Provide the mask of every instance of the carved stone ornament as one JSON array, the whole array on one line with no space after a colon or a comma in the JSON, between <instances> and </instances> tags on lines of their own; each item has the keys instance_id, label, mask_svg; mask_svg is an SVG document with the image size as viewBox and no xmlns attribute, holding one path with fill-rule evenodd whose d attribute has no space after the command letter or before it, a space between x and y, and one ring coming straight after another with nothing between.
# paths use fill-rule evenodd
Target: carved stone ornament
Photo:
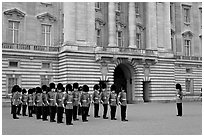
<instances>
[{"instance_id":1,"label":"carved stone ornament","mask_svg":"<svg viewBox=\"0 0 204 137\"><path fill-rule=\"evenodd\" d=\"M56 21L56 17L55 17L49 13L47 12L45 13L40 14L37 16L37 20L38 18L41 22L42 21L46 18L47 18L52 22Z\"/></svg>"},{"instance_id":2,"label":"carved stone ornament","mask_svg":"<svg viewBox=\"0 0 204 137\"><path fill-rule=\"evenodd\" d=\"M4 14L8 16L12 16L15 15L21 19L21 17L22 19L25 15L26 14L21 11L15 8L13 9L12 9L4 11Z\"/></svg>"}]
</instances>

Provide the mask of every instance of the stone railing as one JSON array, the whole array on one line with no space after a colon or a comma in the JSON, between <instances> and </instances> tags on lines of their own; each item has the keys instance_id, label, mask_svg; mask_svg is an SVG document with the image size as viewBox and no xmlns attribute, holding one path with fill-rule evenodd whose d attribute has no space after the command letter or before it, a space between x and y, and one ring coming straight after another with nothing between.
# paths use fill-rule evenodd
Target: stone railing
<instances>
[{"instance_id":1,"label":"stone railing","mask_svg":"<svg viewBox=\"0 0 204 137\"><path fill-rule=\"evenodd\" d=\"M137 55L146 56L156 56L158 55L158 51L157 50L143 49L130 48L124 47L107 47L104 49L102 50L108 51L112 51L120 53L124 53Z\"/></svg>"},{"instance_id":2,"label":"stone railing","mask_svg":"<svg viewBox=\"0 0 204 137\"><path fill-rule=\"evenodd\" d=\"M37 45L23 44L9 43L2 43L2 49L12 49L25 50L40 51L55 52L59 52L59 47L55 46L57 47L53 46L45 46Z\"/></svg>"},{"instance_id":3,"label":"stone railing","mask_svg":"<svg viewBox=\"0 0 204 137\"><path fill-rule=\"evenodd\" d=\"M193 60L202 61L202 57L194 56L186 56L178 55L174 55L175 58L179 60Z\"/></svg>"}]
</instances>

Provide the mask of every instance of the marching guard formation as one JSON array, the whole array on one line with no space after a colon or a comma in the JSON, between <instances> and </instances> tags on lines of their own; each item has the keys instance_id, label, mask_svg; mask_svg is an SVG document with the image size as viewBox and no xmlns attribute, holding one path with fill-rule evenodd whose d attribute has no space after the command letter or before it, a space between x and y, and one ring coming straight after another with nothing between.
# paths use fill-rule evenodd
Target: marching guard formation
<instances>
[{"instance_id":1,"label":"marching guard formation","mask_svg":"<svg viewBox=\"0 0 204 137\"><path fill-rule=\"evenodd\" d=\"M99 84L95 84L93 88L93 95L89 94L89 86L85 85L79 87L79 83L74 83L73 86L71 84L67 84L64 88L62 83L58 83L57 86L53 83L50 83L49 86L45 85L41 87L32 88L27 91L26 89L22 89L18 85L14 85L12 89L11 104L11 114L13 115L13 119L20 119L16 116L21 114L21 107L22 109L22 116L34 117L33 116L34 113L37 119L42 119L42 121L48 121L48 116L50 122L64 123L63 120L63 115L65 112L65 121L66 125L73 125L72 121L79 120L79 114L82 118L82 122L86 122L88 121L87 117L90 116L89 113L90 104L93 103L94 105L94 118L100 118L99 114L100 102L103 106L103 119L108 119L107 115L108 109L108 105L110 105L110 110L111 120L116 120L116 110L118 105L122 106L121 107L121 121L128 121L126 118L126 114L127 104L125 88L124 86L121 86L121 91L117 95L115 84L111 85L110 92L108 92L106 84L102 84L100 88ZM25 113L28 112L28 115Z\"/></svg>"}]
</instances>

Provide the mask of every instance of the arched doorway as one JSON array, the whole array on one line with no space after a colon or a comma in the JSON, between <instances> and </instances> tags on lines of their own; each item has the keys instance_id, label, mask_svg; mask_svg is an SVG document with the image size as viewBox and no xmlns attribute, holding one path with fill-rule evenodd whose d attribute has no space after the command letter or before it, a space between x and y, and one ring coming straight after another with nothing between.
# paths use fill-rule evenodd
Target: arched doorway
<instances>
[{"instance_id":1,"label":"arched doorway","mask_svg":"<svg viewBox=\"0 0 204 137\"><path fill-rule=\"evenodd\" d=\"M115 68L114 73L114 83L116 86L117 87L116 92L118 93L122 84L123 85L126 87L127 95L127 101L128 103L132 103L133 99L133 81L132 83L133 79L133 73L134 73L133 69L130 65L125 63L122 63L120 64Z\"/></svg>"}]
</instances>

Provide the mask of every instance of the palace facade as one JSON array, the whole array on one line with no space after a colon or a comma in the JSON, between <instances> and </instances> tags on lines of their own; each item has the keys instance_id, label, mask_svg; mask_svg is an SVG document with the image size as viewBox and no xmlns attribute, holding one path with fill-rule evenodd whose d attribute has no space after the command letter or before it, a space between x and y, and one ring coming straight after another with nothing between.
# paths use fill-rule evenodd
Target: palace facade
<instances>
[{"instance_id":1,"label":"palace facade","mask_svg":"<svg viewBox=\"0 0 204 137\"><path fill-rule=\"evenodd\" d=\"M128 103L135 103L141 101L150 101L173 100L175 95L175 84L180 83L185 94L190 95L199 95L202 87L202 2L99 2L79 2L75 3L69 2L2 2L2 96L5 97L11 93L11 89L14 84L18 84L23 88L27 89L53 82L57 83L61 82L64 86L68 83L72 84L77 81L80 85L87 84L92 92L94 84L105 82L109 88L114 82L119 88L122 83L126 86Z\"/></svg>"}]
</instances>

